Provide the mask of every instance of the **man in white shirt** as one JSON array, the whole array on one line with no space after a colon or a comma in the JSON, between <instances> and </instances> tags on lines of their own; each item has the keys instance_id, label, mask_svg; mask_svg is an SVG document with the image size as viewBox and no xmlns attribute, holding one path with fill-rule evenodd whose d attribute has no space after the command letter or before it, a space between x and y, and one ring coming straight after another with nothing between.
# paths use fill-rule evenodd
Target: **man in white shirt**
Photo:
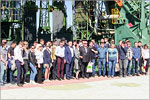
<instances>
[{"instance_id":1,"label":"man in white shirt","mask_svg":"<svg viewBox=\"0 0 150 100\"><path fill-rule=\"evenodd\" d=\"M15 63L17 67L17 85L20 87L22 87L22 84L20 84L21 75L22 71L22 67L23 69L22 65L24 65L23 56L22 58L22 53L23 41L20 41L18 45L15 47L14 51Z\"/></svg>"},{"instance_id":2,"label":"man in white shirt","mask_svg":"<svg viewBox=\"0 0 150 100\"><path fill-rule=\"evenodd\" d=\"M70 41L69 40L68 45L65 49L65 54L66 68L66 79L68 80L73 78L72 74L73 72L72 73L73 69L74 59L75 54L72 46L72 41Z\"/></svg>"},{"instance_id":3,"label":"man in white shirt","mask_svg":"<svg viewBox=\"0 0 150 100\"><path fill-rule=\"evenodd\" d=\"M63 44L63 41L60 41L59 45L56 49L55 54L57 58L57 76L58 80L64 79L64 60L65 52L65 48ZM61 76L60 73L60 68L61 70Z\"/></svg>"}]
</instances>

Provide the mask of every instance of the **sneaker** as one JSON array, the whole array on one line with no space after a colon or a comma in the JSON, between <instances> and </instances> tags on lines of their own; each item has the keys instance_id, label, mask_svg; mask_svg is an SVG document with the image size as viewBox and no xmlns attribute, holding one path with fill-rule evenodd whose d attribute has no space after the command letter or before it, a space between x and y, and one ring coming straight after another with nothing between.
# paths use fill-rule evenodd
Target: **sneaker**
<instances>
[{"instance_id":1,"label":"sneaker","mask_svg":"<svg viewBox=\"0 0 150 100\"><path fill-rule=\"evenodd\" d=\"M34 81L32 81L32 84L38 84Z\"/></svg>"},{"instance_id":2,"label":"sneaker","mask_svg":"<svg viewBox=\"0 0 150 100\"><path fill-rule=\"evenodd\" d=\"M32 80L31 79L29 83L32 84Z\"/></svg>"},{"instance_id":3,"label":"sneaker","mask_svg":"<svg viewBox=\"0 0 150 100\"><path fill-rule=\"evenodd\" d=\"M44 80L44 82L49 82L49 79L45 79L47 80Z\"/></svg>"},{"instance_id":4,"label":"sneaker","mask_svg":"<svg viewBox=\"0 0 150 100\"><path fill-rule=\"evenodd\" d=\"M5 86L3 85L5 84L0 82L0 86Z\"/></svg>"},{"instance_id":5,"label":"sneaker","mask_svg":"<svg viewBox=\"0 0 150 100\"><path fill-rule=\"evenodd\" d=\"M141 76L138 74L136 74L136 76Z\"/></svg>"},{"instance_id":6,"label":"sneaker","mask_svg":"<svg viewBox=\"0 0 150 100\"><path fill-rule=\"evenodd\" d=\"M7 84L6 80L5 82L2 83Z\"/></svg>"},{"instance_id":7,"label":"sneaker","mask_svg":"<svg viewBox=\"0 0 150 100\"><path fill-rule=\"evenodd\" d=\"M16 83L14 82L13 80L11 83L12 85Z\"/></svg>"},{"instance_id":8,"label":"sneaker","mask_svg":"<svg viewBox=\"0 0 150 100\"><path fill-rule=\"evenodd\" d=\"M22 87L24 86L21 84L17 84L17 86Z\"/></svg>"},{"instance_id":9,"label":"sneaker","mask_svg":"<svg viewBox=\"0 0 150 100\"><path fill-rule=\"evenodd\" d=\"M24 84L27 84L27 82L24 82Z\"/></svg>"}]
</instances>

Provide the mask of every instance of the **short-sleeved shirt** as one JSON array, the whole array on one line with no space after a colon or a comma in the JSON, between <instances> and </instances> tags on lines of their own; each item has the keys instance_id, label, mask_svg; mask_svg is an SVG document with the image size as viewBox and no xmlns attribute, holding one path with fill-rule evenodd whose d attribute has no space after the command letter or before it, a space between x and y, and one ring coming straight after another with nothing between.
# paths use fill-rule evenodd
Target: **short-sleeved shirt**
<instances>
[{"instance_id":1,"label":"short-sleeved shirt","mask_svg":"<svg viewBox=\"0 0 150 100\"><path fill-rule=\"evenodd\" d=\"M37 50L36 52L35 50L36 59L40 61L39 62L41 65L43 62L43 52Z\"/></svg>"},{"instance_id":2,"label":"short-sleeved shirt","mask_svg":"<svg viewBox=\"0 0 150 100\"><path fill-rule=\"evenodd\" d=\"M108 57L111 58L117 58L117 55L118 51L115 47L114 49L109 48L107 51L108 53Z\"/></svg>"},{"instance_id":3,"label":"short-sleeved shirt","mask_svg":"<svg viewBox=\"0 0 150 100\"><path fill-rule=\"evenodd\" d=\"M6 60L7 60L7 54L8 50L6 48L4 49L5 48L0 48L0 55L2 55L3 59Z\"/></svg>"},{"instance_id":4,"label":"short-sleeved shirt","mask_svg":"<svg viewBox=\"0 0 150 100\"><path fill-rule=\"evenodd\" d=\"M8 53L10 53L10 56L14 56L14 48L10 47L8 50Z\"/></svg>"},{"instance_id":5,"label":"short-sleeved shirt","mask_svg":"<svg viewBox=\"0 0 150 100\"><path fill-rule=\"evenodd\" d=\"M107 48L104 47L104 48L99 47L98 50L98 55L100 59L105 59L106 57Z\"/></svg>"}]
</instances>

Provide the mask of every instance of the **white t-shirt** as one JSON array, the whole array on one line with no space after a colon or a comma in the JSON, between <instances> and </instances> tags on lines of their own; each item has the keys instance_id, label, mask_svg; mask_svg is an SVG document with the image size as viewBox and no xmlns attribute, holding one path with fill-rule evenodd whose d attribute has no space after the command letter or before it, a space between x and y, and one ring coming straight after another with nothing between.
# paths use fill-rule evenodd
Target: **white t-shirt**
<instances>
[{"instance_id":1,"label":"white t-shirt","mask_svg":"<svg viewBox=\"0 0 150 100\"><path fill-rule=\"evenodd\" d=\"M38 50L36 52L35 50L36 59L40 61L39 62L41 65L43 62L43 52Z\"/></svg>"},{"instance_id":2,"label":"white t-shirt","mask_svg":"<svg viewBox=\"0 0 150 100\"><path fill-rule=\"evenodd\" d=\"M144 59L146 59L150 58L150 49L143 49L142 52L143 50L143 55Z\"/></svg>"}]
</instances>

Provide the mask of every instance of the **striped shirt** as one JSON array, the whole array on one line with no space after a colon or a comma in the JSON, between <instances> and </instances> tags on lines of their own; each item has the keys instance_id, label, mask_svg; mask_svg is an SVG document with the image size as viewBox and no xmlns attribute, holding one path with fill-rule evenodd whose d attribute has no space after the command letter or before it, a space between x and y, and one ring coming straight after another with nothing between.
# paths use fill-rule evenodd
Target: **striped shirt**
<instances>
[{"instance_id":1,"label":"striped shirt","mask_svg":"<svg viewBox=\"0 0 150 100\"><path fill-rule=\"evenodd\" d=\"M133 56L133 54L132 47L129 47L127 51L127 58L132 58Z\"/></svg>"}]
</instances>

